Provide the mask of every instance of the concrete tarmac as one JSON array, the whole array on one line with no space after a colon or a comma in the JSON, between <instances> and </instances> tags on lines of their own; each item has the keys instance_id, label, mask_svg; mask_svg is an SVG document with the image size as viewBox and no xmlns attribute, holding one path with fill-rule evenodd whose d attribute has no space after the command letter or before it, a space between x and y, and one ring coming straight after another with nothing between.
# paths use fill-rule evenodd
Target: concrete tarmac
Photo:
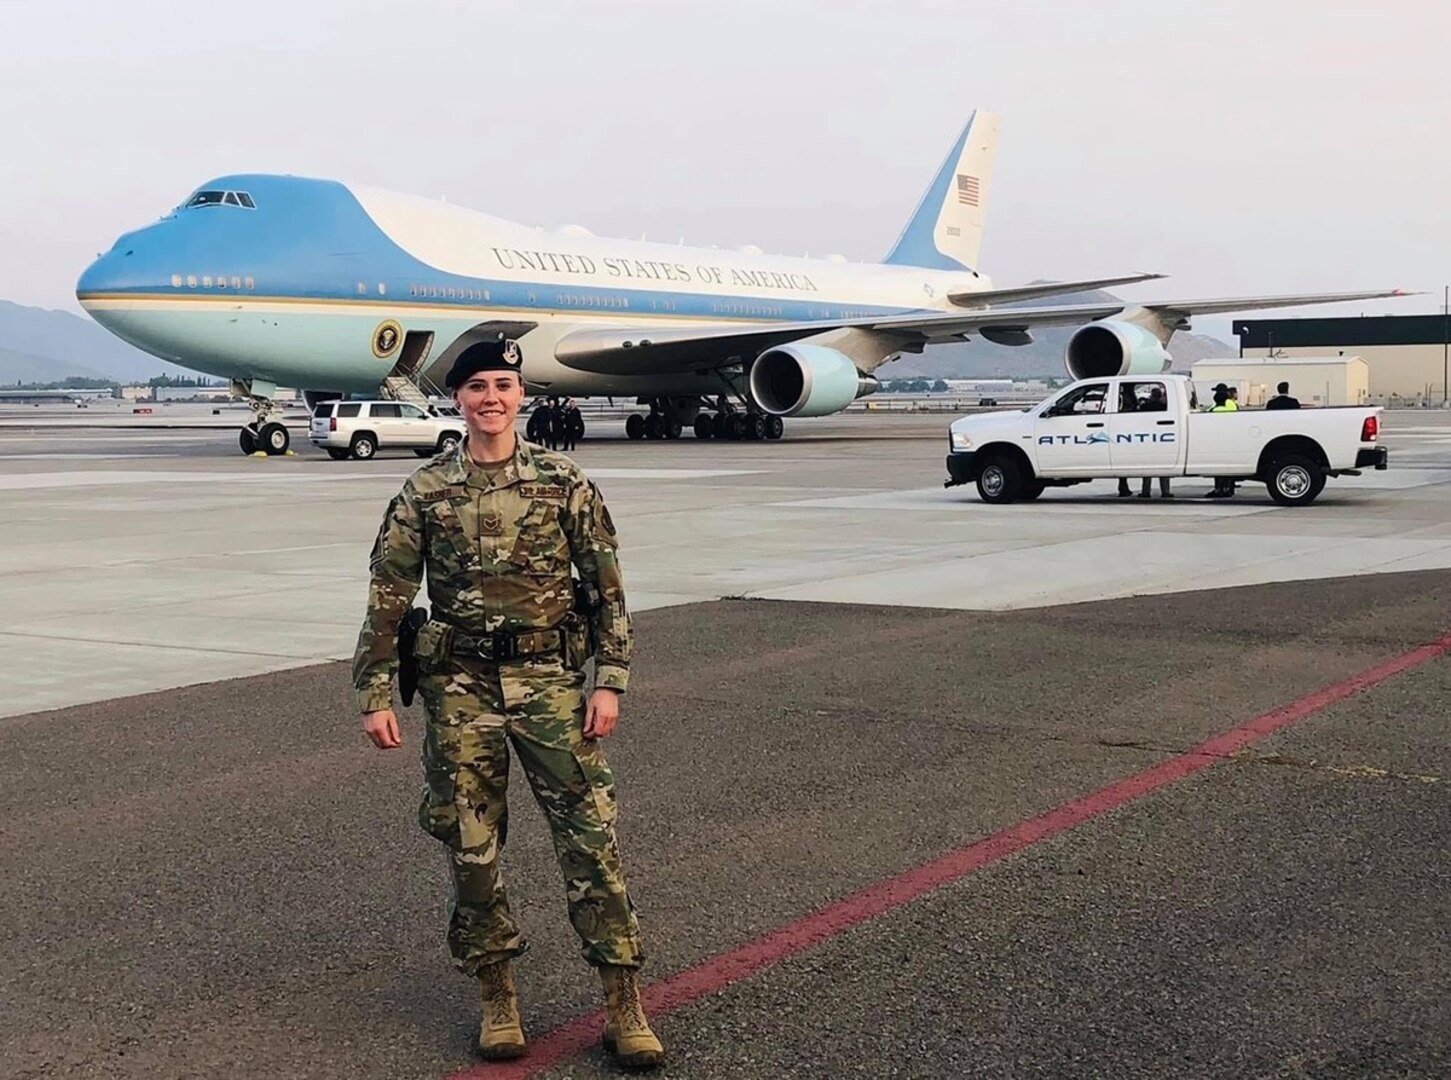
<instances>
[{"instance_id":1,"label":"concrete tarmac","mask_svg":"<svg viewBox=\"0 0 1451 1080\"><path fill-rule=\"evenodd\" d=\"M1386 415L1390 470L1331 481L1317 505L1300 511L1275 507L1261 485L1245 485L1234 501L1205 501L1209 480L1181 481L1174 501L1117 499L1112 480L1048 493L1034 504L990 508L966 488L942 489L948 414L859 413L793 422L780 443L627 442L619 418L591 423L591 437L575 455L603 489L621 531L631 603L636 610L734 597L998 610L1233 585L1451 566L1451 414L1410 410ZM0 635L9 667L0 716L350 657L366 591L367 554L385 506L418 459L396 450L369 462L334 462L300 439L294 458L243 458L236 446L237 414L214 416L209 406L172 406L151 417L52 407L10 411L0 418Z\"/></svg>"},{"instance_id":2,"label":"concrete tarmac","mask_svg":"<svg viewBox=\"0 0 1451 1080\"><path fill-rule=\"evenodd\" d=\"M1230 759L870 920L658 1021L673 1077L1241 1076L1441 1076L1451 1069L1451 813L1450 661L1442 657L1319 712ZM640 658L622 729L608 744L620 782L623 845L656 981L949 851L1164 761L1209 737L1446 634L1451 573L1427 572L1242 588L1205 597L1157 596L1005 613L730 600L660 609L639 616ZM346 665L330 664L0 720L0 1001L0 1075L11 1077L446 1077L472 1067L476 1004L469 983L450 971L442 943L446 877L437 846L414 827L420 717L408 717L403 752L367 748L347 705ZM518 790L506 856L512 900L534 942L520 975L528 1028L536 1038L596 1006L597 992L564 917L562 891L541 819ZM597 1048L554 1066L547 1077L614 1075Z\"/></svg>"},{"instance_id":3,"label":"concrete tarmac","mask_svg":"<svg viewBox=\"0 0 1451 1080\"><path fill-rule=\"evenodd\" d=\"M602 485L619 526L640 651L622 729L607 745L620 781L626 861L648 939L652 983L713 963L833 904L1050 812L1175 760L1196 745L1446 635L1451 585L1451 415L1386 413L1392 470L1332 482L1316 507L1284 511L1248 485L1231 504L1202 501L1207 480L1176 484L1177 500L1117 500L1111 480L1006 508L940 486L948 415L856 414L791 424L785 443L627 443L617 418L597 422L577 457ZM0 1077L485 1077L472 1049L477 1001L443 950L447 880L438 846L414 827L421 716L409 715L403 752L372 751L353 717L346 666L362 611L367 550L386 501L416 462L410 453L336 463L302 443L295 458L242 458L232 415L173 405L153 416L51 408L0 411ZM1354 1077L1451 1075L1451 859L1440 839L1451 825L1450 659L1440 655L1304 717L1222 761L1076 823L866 921L832 923L810 946L659 1017L671 1077L1014 1076ZM538 1063L599 997L570 931L547 833L523 788L517 789L507 860L511 896L534 943L519 975ZM534 1071L551 1078L614 1075L597 1047Z\"/></svg>"}]
</instances>

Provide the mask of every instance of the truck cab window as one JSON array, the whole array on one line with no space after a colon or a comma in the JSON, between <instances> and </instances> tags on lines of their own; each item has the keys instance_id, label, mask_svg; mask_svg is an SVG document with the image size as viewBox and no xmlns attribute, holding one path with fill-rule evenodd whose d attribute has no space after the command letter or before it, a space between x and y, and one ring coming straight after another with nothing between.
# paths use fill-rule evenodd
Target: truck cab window
<instances>
[{"instance_id":1,"label":"truck cab window","mask_svg":"<svg viewBox=\"0 0 1451 1080\"><path fill-rule=\"evenodd\" d=\"M1079 387L1060 398L1042 415L1046 417L1054 417L1101 414L1106 411L1108 383L1093 383Z\"/></svg>"},{"instance_id":2,"label":"truck cab window","mask_svg":"<svg viewBox=\"0 0 1451 1080\"><path fill-rule=\"evenodd\" d=\"M1122 385L1120 401L1120 412L1167 412L1167 387L1163 382L1153 381L1151 382L1127 382Z\"/></svg>"}]
</instances>

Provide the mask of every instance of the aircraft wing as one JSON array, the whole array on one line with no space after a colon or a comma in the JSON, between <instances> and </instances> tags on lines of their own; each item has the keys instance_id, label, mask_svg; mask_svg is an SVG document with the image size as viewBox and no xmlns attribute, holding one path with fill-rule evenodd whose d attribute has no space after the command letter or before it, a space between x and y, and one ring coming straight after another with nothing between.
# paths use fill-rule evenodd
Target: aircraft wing
<instances>
[{"instance_id":1,"label":"aircraft wing","mask_svg":"<svg viewBox=\"0 0 1451 1080\"><path fill-rule=\"evenodd\" d=\"M1167 275L1153 273L1137 273L1116 277L1063 282L1041 283L1031 285L978 291L948 292L948 301L960 307L977 308L995 304L1002 304L1043 297L1089 291L1162 278Z\"/></svg>"},{"instance_id":2,"label":"aircraft wing","mask_svg":"<svg viewBox=\"0 0 1451 1080\"><path fill-rule=\"evenodd\" d=\"M1080 325L1121 314L1159 324L1165 341L1174 330L1184 328L1192 315L1223 313L1364 300L1411 295L1400 289L1388 290L1136 303L1116 301L1083 305L971 309L959 311L788 323L728 323L687 326L587 327L565 335L556 345L556 357L563 365L580 370L615 375L654 375L711 370L749 361L767 348L838 330L852 329L880 335L898 347L956 340L987 330L1011 331L1050 326Z\"/></svg>"}]
</instances>

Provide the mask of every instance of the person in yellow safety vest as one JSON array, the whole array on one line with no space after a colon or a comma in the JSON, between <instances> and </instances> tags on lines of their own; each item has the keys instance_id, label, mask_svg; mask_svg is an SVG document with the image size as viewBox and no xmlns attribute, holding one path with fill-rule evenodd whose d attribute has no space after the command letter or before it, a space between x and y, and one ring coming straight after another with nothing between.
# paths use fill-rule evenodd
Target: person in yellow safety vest
<instances>
[{"instance_id":1,"label":"person in yellow safety vest","mask_svg":"<svg viewBox=\"0 0 1451 1080\"><path fill-rule=\"evenodd\" d=\"M1213 390L1215 403L1209 412L1230 412L1239 411L1237 400L1237 388L1232 388L1220 382ZM1206 494L1206 498L1220 498L1233 497L1235 490L1235 484L1232 478L1216 477L1213 490Z\"/></svg>"}]
</instances>

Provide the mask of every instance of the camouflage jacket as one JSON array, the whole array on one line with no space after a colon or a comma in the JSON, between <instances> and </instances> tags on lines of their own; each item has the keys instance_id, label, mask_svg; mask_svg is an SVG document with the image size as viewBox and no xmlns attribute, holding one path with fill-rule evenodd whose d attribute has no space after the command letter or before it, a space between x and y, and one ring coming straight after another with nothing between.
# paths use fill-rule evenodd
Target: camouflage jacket
<instances>
[{"instance_id":1,"label":"camouflage jacket","mask_svg":"<svg viewBox=\"0 0 1451 1080\"><path fill-rule=\"evenodd\" d=\"M600 493L571 459L520 440L514 455L490 485L487 475L469 459L466 442L415 470L390 503L372 551L368 607L354 656L353 679L361 712L392 706L391 682L397 666L395 634L427 571L427 590L433 616L472 634L557 626L573 608L571 563L598 589L602 601L592 616L597 686L625 691L632 643L614 527Z\"/></svg>"}]
</instances>

